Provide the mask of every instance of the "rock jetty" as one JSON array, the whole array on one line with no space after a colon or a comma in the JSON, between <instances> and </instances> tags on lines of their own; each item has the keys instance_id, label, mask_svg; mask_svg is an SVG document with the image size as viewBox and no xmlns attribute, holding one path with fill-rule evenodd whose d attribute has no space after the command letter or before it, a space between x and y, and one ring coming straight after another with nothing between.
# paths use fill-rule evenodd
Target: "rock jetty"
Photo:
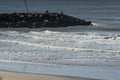
<instances>
[{"instance_id":1,"label":"rock jetty","mask_svg":"<svg viewBox=\"0 0 120 80\"><path fill-rule=\"evenodd\" d=\"M91 25L91 21L87 21L77 18L75 18L75 17L63 14L63 12L59 13L50 13L47 11L44 13L8 13L0 14L0 28L34 28L49 27L62 27L75 26L80 25L84 26L87 25Z\"/></svg>"}]
</instances>

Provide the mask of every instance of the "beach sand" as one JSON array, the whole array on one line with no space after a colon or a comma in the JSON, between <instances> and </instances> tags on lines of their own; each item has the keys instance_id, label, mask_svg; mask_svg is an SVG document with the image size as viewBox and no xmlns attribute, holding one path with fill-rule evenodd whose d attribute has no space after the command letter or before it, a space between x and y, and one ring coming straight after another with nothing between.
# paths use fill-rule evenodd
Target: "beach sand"
<instances>
[{"instance_id":1,"label":"beach sand","mask_svg":"<svg viewBox=\"0 0 120 80\"><path fill-rule=\"evenodd\" d=\"M86 78L74 77L64 76L50 75L34 74L25 73L21 73L11 72L4 71L0 71L0 80L98 80L96 79L90 79Z\"/></svg>"}]
</instances>

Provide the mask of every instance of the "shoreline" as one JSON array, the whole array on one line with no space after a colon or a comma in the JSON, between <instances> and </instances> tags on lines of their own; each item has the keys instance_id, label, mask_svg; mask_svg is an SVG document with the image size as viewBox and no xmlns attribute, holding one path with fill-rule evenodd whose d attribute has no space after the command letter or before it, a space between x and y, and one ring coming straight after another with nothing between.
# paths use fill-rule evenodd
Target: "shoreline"
<instances>
[{"instance_id":1,"label":"shoreline","mask_svg":"<svg viewBox=\"0 0 120 80\"><path fill-rule=\"evenodd\" d=\"M118 80L120 79L119 75L120 73L119 69L120 71L120 67L118 66L113 66L115 67L109 66L62 66L58 65L42 64L36 64L32 65L34 64L22 63L10 63L0 62L0 71L11 72L20 73L33 74L48 75L52 75L50 76L55 75L65 76L72 77L77 77L77 78L81 77L86 78L91 78L93 80L102 80L100 79L105 80ZM1 72L0 75L1 77ZM47 78L46 80L48 80ZM73 80L75 80L74 78ZM79 80L81 79L77 79ZM86 79L88 80L90 79Z\"/></svg>"},{"instance_id":2,"label":"shoreline","mask_svg":"<svg viewBox=\"0 0 120 80\"><path fill-rule=\"evenodd\" d=\"M42 74L28 73L18 72L4 71L0 70L0 80L97 80L99 79L94 79L86 78L78 77L68 76L54 75Z\"/></svg>"}]
</instances>

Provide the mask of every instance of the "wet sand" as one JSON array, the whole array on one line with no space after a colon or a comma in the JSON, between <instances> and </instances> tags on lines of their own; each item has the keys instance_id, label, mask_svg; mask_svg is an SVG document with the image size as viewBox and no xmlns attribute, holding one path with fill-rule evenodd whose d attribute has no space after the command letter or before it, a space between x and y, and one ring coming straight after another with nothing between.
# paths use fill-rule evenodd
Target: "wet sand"
<instances>
[{"instance_id":1,"label":"wet sand","mask_svg":"<svg viewBox=\"0 0 120 80\"><path fill-rule=\"evenodd\" d=\"M96 79L82 78L78 77L74 77L64 76L50 75L34 74L24 73L8 72L4 71L0 71L0 80L98 80Z\"/></svg>"}]
</instances>

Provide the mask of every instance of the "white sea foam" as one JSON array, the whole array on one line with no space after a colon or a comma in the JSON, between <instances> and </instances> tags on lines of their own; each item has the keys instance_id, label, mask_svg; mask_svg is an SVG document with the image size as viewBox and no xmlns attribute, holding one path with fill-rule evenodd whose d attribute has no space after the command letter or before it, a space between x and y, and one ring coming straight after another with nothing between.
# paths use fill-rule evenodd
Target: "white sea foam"
<instances>
[{"instance_id":1,"label":"white sea foam","mask_svg":"<svg viewBox=\"0 0 120 80\"><path fill-rule=\"evenodd\" d=\"M96 64L97 66L100 62L101 65L105 64L108 65L118 65L120 62L120 49L119 51L120 46L119 35L116 36L112 34L104 34L89 32L90 33L78 32L63 32L44 30L46 31L31 31L27 32L15 31L1 31L0 34L0 59L3 60L17 61L30 62L41 63L60 64L67 64L71 65L74 64L78 65L82 64L87 65L91 65ZM113 36L117 38L112 38Z\"/></svg>"}]
</instances>

